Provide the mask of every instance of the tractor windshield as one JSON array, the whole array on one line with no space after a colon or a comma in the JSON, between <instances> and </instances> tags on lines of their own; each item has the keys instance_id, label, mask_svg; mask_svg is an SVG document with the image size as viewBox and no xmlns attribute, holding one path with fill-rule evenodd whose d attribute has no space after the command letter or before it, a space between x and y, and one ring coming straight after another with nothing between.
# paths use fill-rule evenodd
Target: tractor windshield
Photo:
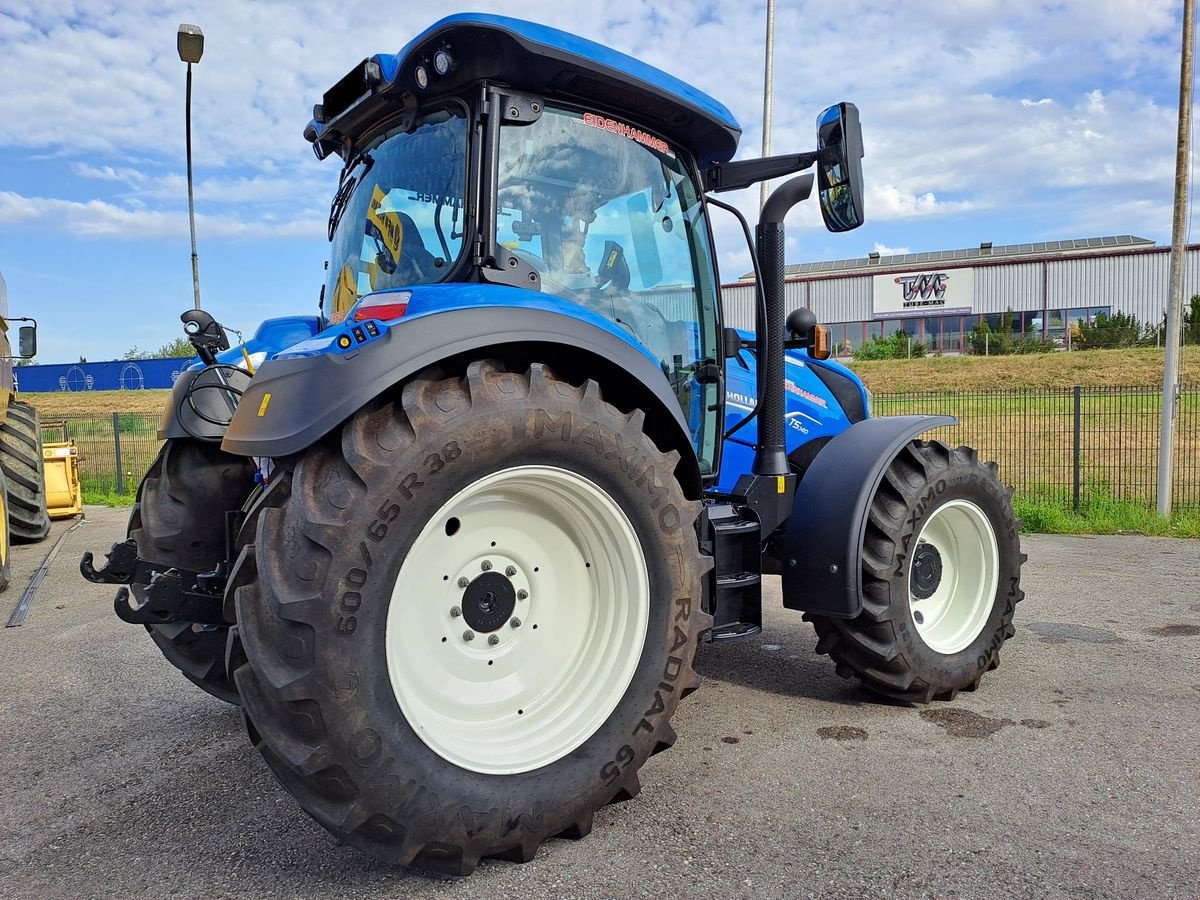
<instances>
[{"instance_id":1,"label":"tractor windshield","mask_svg":"<svg viewBox=\"0 0 1200 900\"><path fill-rule=\"evenodd\" d=\"M716 361L716 292L708 233L699 192L686 164L663 140L629 125L596 115L548 107L536 124L506 127L501 131L497 188L497 232L500 242L539 271L542 290L580 304L609 319L657 357L691 425L702 466L711 466L716 436L717 387L704 363Z\"/></svg>"},{"instance_id":2,"label":"tractor windshield","mask_svg":"<svg viewBox=\"0 0 1200 900\"><path fill-rule=\"evenodd\" d=\"M325 295L331 321L340 321L357 298L372 291L442 280L452 268L463 247L463 196L465 192L467 127L466 110L452 107L424 115L411 130L388 130L356 152L345 169L330 214L331 255Z\"/></svg>"}]
</instances>

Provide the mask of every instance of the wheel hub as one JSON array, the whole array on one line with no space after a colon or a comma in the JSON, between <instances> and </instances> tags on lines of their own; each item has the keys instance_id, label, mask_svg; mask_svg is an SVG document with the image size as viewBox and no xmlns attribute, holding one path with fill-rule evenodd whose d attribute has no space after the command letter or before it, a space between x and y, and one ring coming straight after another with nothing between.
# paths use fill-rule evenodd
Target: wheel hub
<instances>
[{"instance_id":1,"label":"wheel hub","mask_svg":"<svg viewBox=\"0 0 1200 900\"><path fill-rule=\"evenodd\" d=\"M581 475L554 466L519 466L482 477L447 500L426 522L399 569L389 608L385 641L391 685L403 715L425 744L445 760L473 772L507 774L532 771L572 753L606 721L626 693L643 652L649 621L649 577L640 539L626 514L607 492Z\"/></svg>"},{"instance_id":2,"label":"wheel hub","mask_svg":"<svg viewBox=\"0 0 1200 900\"><path fill-rule=\"evenodd\" d=\"M936 546L927 542L920 542L913 556L910 580L910 589L914 598L918 600L928 599L934 595L942 580L943 566L941 555Z\"/></svg>"},{"instance_id":3,"label":"wheel hub","mask_svg":"<svg viewBox=\"0 0 1200 900\"><path fill-rule=\"evenodd\" d=\"M483 572L471 582L463 592L462 611L464 621L473 631L486 634L496 631L509 621L516 606L516 591L511 582L505 575L495 571Z\"/></svg>"}]
</instances>

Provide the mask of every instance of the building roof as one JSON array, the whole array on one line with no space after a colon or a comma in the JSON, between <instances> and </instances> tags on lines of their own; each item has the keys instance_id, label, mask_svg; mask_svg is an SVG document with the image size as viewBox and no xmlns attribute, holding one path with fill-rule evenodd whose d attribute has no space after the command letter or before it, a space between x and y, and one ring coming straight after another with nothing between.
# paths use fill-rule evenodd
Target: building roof
<instances>
[{"instance_id":1,"label":"building roof","mask_svg":"<svg viewBox=\"0 0 1200 900\"><path fill-rule=\"evenodd\" d=\"M923 267L951 262L965 264L998 258L1008 259L1049 255L1077 254L1084 255L1121 249L1144 249L1155 246L1152 240L1130 235L1119 235L1091 238L994 246L988 242L972 248L881 256L875 253L860 258L796 264L785 266L785 277L797 277L806 275L860 272L866 274L865 270L904 267ZM752 272L740 277L744 281L754 281Z\"/></svg>"}]
</instances>

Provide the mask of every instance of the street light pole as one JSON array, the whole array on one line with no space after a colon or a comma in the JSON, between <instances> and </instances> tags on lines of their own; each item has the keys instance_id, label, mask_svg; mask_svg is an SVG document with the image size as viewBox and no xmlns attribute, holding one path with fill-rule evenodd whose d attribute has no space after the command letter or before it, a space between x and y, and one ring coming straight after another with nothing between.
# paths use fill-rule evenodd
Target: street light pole
<instances>
[{"instance_id":1,"label":"street light pole","mask_svg":"<svg viewBox=\"0 0 1200 900\"><path fill-rule=\"evenodd\" d=\"M195 226L191 128L192 65L199 62L203 52L204 36L199 26L180 24L177 36L177 43L180 59L187 63L185 108L186 158L189 220L191 244L191 259L195 309L201 309Z\"/></svg>"},{"instance_id":2,"label":"street light pole","mask_svg":"<svg viewBox=\"0 0 1200 900\"><path fill-rule=\"evenodd\" d=\"M1164 373L1157 483L1157 509L1160 516L1169 516L1172 508L1174 437L1180 390L1178 379L1186 247L1186 226L1194 67L1195 9L1194 0L1184 0L1183 28L1174 205L1174 214L1164 357Z\"/></svg>"},{"instance_id":3,"label":"street light pole","mask_svg":"<svg viewBox=\"0 0 1200 900\"><path fill-rule=\"evenodd\" d=\"M762 154L764 158L770 155L773 81L773 57L775 0L767 0L764 89ZM769 181L763 181L760 185L760 211L765 206L769 193Z\"/></svg>"}]
</instances>

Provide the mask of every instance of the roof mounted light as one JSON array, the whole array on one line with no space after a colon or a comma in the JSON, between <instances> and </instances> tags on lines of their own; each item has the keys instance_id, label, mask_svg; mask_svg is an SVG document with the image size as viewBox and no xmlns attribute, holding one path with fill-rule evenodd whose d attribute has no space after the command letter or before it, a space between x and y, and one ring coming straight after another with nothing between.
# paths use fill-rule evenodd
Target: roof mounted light
<instances>
[{"instance_id":1,"label":"roof mounted light","mask_svg":"<svg viewBox=\"0 0 1200 900\"><path fill-rule=\"evenodd\" d=\"M429 73L427 68L424 64L420 64L416 68L414 72L415 81L419 89L426 90L429 85Z\"/></svg>"},{"instance_id":2,"label":"roof mounted light","mask_svg":"<svg viewBox=\"0 0 1200 900\"><path fill-rule=\"evenodd\" d=\"M454 66L454 59L445 48L437 50L433 58L433 66L436 73L440 76L446 76L451 72Z\"/></svg>"}]
</instances>

